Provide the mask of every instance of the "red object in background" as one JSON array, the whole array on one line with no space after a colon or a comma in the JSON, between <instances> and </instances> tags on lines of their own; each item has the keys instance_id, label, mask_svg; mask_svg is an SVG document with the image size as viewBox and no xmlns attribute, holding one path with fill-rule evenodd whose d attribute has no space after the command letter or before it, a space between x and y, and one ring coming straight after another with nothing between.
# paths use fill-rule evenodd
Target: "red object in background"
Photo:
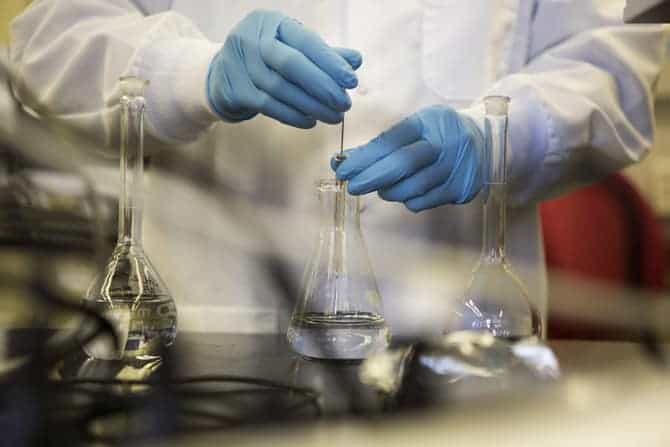
<instances>
[{"instance_id":1,"label":"red object in background","mask_svg":"<svg viewBox=\"0 0 670 447\"><path fill-rule=\"evenodd\" d=\"M614 174L600 182L567 195L541 204L540 209L546 257L548 268L570 272L599 280L609 281L630 287L658 289L663 288L666 263L663 230L652 209L631 183L622 174ZM558 320L549 314L548 334L550 338L579 338L583 339L620 338L616 335L600 328L579 326L565 320Z\"/></svg>"}]
</instances>

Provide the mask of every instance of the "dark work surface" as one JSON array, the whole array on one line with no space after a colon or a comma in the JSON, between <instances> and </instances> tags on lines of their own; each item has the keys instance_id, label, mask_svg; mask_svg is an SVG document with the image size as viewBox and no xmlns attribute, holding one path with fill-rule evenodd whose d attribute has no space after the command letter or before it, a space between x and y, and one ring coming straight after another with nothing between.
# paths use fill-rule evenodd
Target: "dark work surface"
<instances>
[{"instance_id":1,"label":"dark work surface","mask_svg":"<svg viewBox=\"0 0 670 447\"><path fill-rule=\"evenodd\" d=\"M360 363L348 363L307 360L293 353L283 335L255 335L200 333L179 333L176 343L162 361L133 364L89 359L82 351L59 363L48 386L44 381L31 382L31 377L17 378L16 383L24 386L18 395L11 393L12 388L4 388L16 402L39 402L48 418L30 430L54 435L52 423L57 424L65 442L52 445L72 445L69 440L90 438L91 428L100 427L121 445L143 445L125 443L129 439L143 440L153 436L202 435L245 427L256 429L262 425L288 427L288 423L311 424L321 417L339 419L343 416L363 416L377 420L391 412L421 409L437 404L442 405L444 396L460 411L472 401L493 396L483 390L491 388L496 394L499 387L471 387L476 393L462 394L449 383L447 396L444 388L424 387L421 373L405 387L416 392L401 393L394 399L386 398L359 380ZM563 379L577 378L577 384L623 365L627 374L643 373L657 366L642 345L624 342L552 341L551 345L561 366ZM49 332L19 331L7 338L9 356L17 356L31 352ZM525 391L518 394L519 388L509 389L512 394L528 396L533 392L547 389L543 383L531 384L523 374L518 383ZM138 425L118 425L119 420L144 421ZM18 412L15 420L24 421L35 417ZM426 395L418 392L425 389L430 392ZM33 408L19 405L11 408ZM419 400L406 399L417 395ZM242 381L237 378L259 379Z\"/></svg>"},{"instance_id":2,"label":"dark work surface","mask_svg":"<svg viewBox=\"0 0 670 447\"><path fill-rule=\"evenodd\" d=\"M319 404L324 414L341 414L374 413L381 410L383 403L376 391L361 383L358 378L360 362L319 361L306 359L292 352L284 335L262 335L199 333L179 333L175 345L168 350L173 362L173 375L177 378L209 376L232 376L270 380L293 386L309 388L320 392ZM66 361L60 373L65 378L141 380L155 377L157 364L137 365L121 365L121 363L88 359L82 351L76 356Z\"/></svg>"},{"instance_id":3,"label":"dark work surface","mask_svg":"<svg viewBox=\"0 0 670 447\"><path fill-rule=\"evenodd\" d=\"M351 413L375 411L380 408L381 403L378 398L375 391L360 383L358 379L359 363L326 362L305 359L292 352L283 335L238 335L205 333L201 334L187 333L179 336L175 347L178 357L183 359L179 366L181 371L190 375L215 374L226 374L257 377L285 382L292 385L312 388L318 390L323 396L321 403L326 413Z\"/></svg>"},{"instance_id":4,"label":"dark work surface","mask_svg":"<svg viewBox=\"0 0 670 447\"><path fill-rule=\"evenodd\" d=\"M358 379L359 364L343 364L310 360L306 360L293 353L283 335L257 335L205 334L184 333L179 335L176 350L185 360L180 369L187 374L223 374L249 375L283 381L296 385L313 387L324 395L325 411L353 412L378 408L381 404L373 391L360 383ZM652 359L641 344L628 342L602 341L552 340L548 342L560 364L562 377L567 378L576 375L601 371L624 364L646 369L653 364Z\"/></svg>"},{"instance_id":5,"label":"dark work surface","mask_svg":"<svg viewBox=\"0 0 670 447\"><path fill-rule=\"evenodd\" d=\"M192 377L208 375L228 375L268 379L295 386L312 388L321 394L319 401L324 413L332 415L374 413L383 410L383 401L376 391L360 382L358 376L360 363L325 362L305 359L293 353L283 335L257 335L198 333L179 333L175 347L171 349L175 363L174 368L177 377ZM619 362L636 362L642 367L648 366L651 361L639 344L622 342L567 341L550 341L550 345L558 358L564 378L615 366ZM82 354L77 362L72 362L64 369L65 375L70 377L140 379L149 377L154 370L150 369L116 368L107 363L85 360Z\"/></svg>"},{"instance_id":6,"label":"dark work surface","mask_svg":"<svg viewBox=\"0 0 670 447\"><path fill-rule=\"evenodd\" d=\"M327 412L355 412L375 409L381 404L373 391L360 383L358 379L359 364L307 360L292 352L283 334L271 335L239 335L206 333L202 334L184 333L179 336L175 349L181 359L180 372L190 375L211 374L228 374L260 377L287 382L294 385L313 387L324 395L323 403ZM620 342L560 341L549 342L559 361L564 377L580 373L611 367L620 362L628 362L637 358L643 363L650 363L640 344Z\"/></svg>"}]
</instances>

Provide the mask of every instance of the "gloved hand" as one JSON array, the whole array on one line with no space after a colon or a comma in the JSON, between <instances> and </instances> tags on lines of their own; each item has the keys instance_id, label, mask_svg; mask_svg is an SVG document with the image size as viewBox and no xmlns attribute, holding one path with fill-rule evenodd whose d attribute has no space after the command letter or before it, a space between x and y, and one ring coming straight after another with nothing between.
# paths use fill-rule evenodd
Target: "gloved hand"
<instances>
[{"instance_id":1,"label":"gloved hand","mask_svg":"<svg viewBox=\"0 0 670 447\"><path fill-rule=\"evenodd\" d=\"M260 113L287 124L300 128L312 128L318 120L328 123L336 123L342 121L343 113L351 107L351 100L345 90L354 88L358 82L354 71L363 63L360 53L352 49L330 47L315 33L307 29L298 22L276 11L257 10L251 13L235 26L228 36L222 48L214 58L209 69L207 84L208 99L212 107L223 119L233 122L249 119Z\"/></svg>"},{"instance_id":2,"label":"gloved hand","mask_svg":"<svg viewBox=\"0 0 670 447\"><path fill-rule=\"evenodd\" d=\"M483 177L481 166L484 159L485 139L477 125L472 119L446 106L432 106L417 112L362 146L346 151L346 159L339 163L333 158L331 165L339 179L348 181L348 192L357 195L377 191L381 198L390 201L403 202L408 209L415 212L451 203L464 203L473 199L482 187Z\"/></svg>"}]
</instances>

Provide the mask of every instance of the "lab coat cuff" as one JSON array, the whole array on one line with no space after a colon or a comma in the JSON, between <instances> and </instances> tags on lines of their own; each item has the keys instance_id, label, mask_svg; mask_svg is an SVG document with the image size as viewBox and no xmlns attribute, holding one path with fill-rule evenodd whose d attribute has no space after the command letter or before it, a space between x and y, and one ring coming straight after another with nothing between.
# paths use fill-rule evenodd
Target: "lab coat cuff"
<instances>
[{"instance_id":1,"label":"lab coat cuff","mask_svg":"<svg viewBox=\"0 0 670 447\"><path fill-rule=\"evenodd\" d=\"M458 110L458 113L467 117L473 120L483 135L485 135L485 110L483 102L477 102L467 108Z\"/></svg>"},{"instance_id":2,"label":"lab coat cuff","mask_svg":"<svg viewBox=\"0 0 670 447\"><path fill-rule=\"evenodd\" d=\"M137 76L150 81L146 93L146 119L149 130L162 140L172 143L181 143L193 141L221 119L210 106L206 93L206 86L208 70L212 60L222 45L200 38L190 38L181 37L158 40L142 48L135 60L134 66Z\"/></svg>"},{"instance_id":3,"label":"lab coat cuff","mask_svg":"<svg viewBox=\"0 0 670 447\"><path fill-rule=\"evenodd\" d=\"M528 97L515 99L512 95L509 111L509 148L507 160L508 166L508 203L513 206L523 206L537 199L549 176L545 169L546 154L557 145L552 119L545 106L538 100Z\"/></svg>"}]
</instances>

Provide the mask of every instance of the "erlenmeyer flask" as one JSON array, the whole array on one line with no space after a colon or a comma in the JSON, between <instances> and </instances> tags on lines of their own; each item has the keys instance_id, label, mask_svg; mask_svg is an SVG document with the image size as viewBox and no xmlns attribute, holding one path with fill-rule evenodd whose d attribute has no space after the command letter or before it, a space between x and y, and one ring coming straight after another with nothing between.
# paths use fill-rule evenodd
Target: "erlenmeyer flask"
<instances>
[{"instance_id":1,"label":"erlenmeyer flask","mask_svg":"<svg viewBox=\"0 0 670 447\"><path fill-rule=\"evenodd\" d=\"M481 256L474 270L464 299L458 302L452 312L447 331L460 330L486 330L496 336L511 339L518 339L533 336L539 336L541 332L541 321L537 310L531 303L525 286L512 269L505 255L506 198L506 162L508 138L508 112L509 98L501 96L489 96L484 99L485 110L486 150L483 196L483 235Z\"/></svg>"},{"instance_id":2,"label":"erlenmeyer flask","mask_svg":"<svg viewBox=\"0 0 670 447\"><path fill-rule=\"evenodd\" d=\"M346 193L346 183L333 180L321 180L317 185L321 211L321 225L316 246L304 273L301 295L295 309L288 329L287 338L294 351L306 357L323 359L362 360L372 353L386 348L389 341L389 332L382 313L382 307L377 285L369 260L360 227L359 198Z\"/></svg>"},{"instance_id":3,"label":"erlenmeyer flask","mask_svg":"<svg viewBox=\"0 0 670 447\"><path fill-rule=\"evenodd\" d=\"M163 347L171 345L175 339L177 315L175 303L162 280L144 252L141 239L143 198L142 188L143 174L143 121L145 102L143 94L147 82L134 77L120 78L121 95L121 135L120 158L121 187L119 201L118 242L104 270L94 279L87 292L86 301L110 320L116 328L121 350L114 350L108 339L101 337L95 339L84 348L91 357L102 359L149 360L158 358Z\"/></svg>"}]
</instances>

